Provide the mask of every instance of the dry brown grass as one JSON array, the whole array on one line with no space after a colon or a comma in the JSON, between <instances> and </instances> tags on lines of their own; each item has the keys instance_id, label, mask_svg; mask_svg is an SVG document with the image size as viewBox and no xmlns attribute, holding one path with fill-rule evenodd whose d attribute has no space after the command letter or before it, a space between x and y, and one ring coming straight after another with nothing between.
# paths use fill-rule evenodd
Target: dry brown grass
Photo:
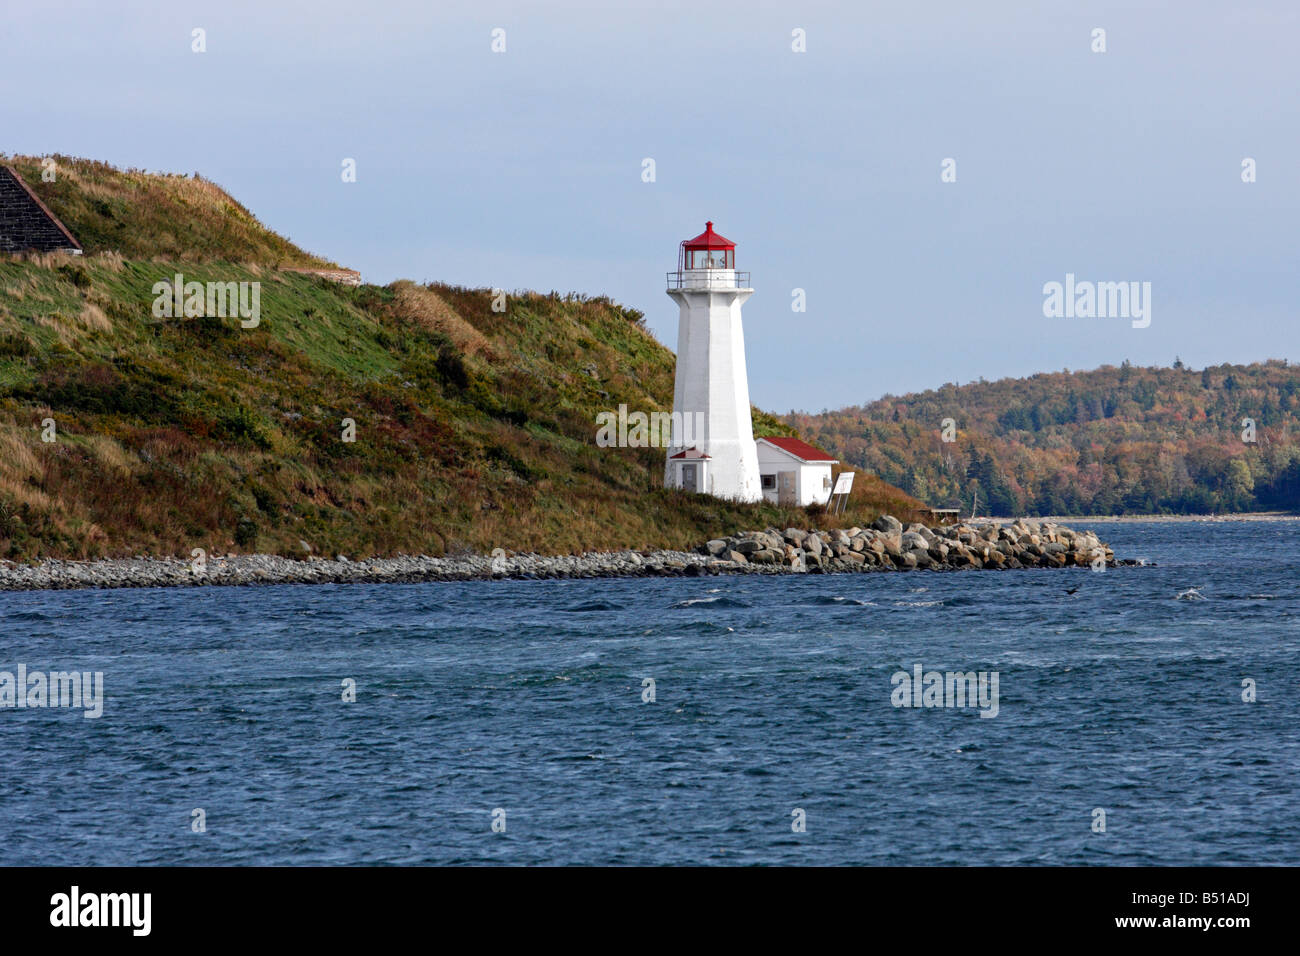
<instances>
[{"instance_id":1,"label":"dry brown grass","mask_svg":"<svg viewBox=\"0 0 1300 956\"><path fill-rule=\"evenodd\" d=\"M58 311L38 316L34 320L37 325L54 330L63 345L70 346L80 339L92 333L106 333L112 330L111 322L100 307L92 302L85 301L77 315L68 315ZM36 299L49 298L37 295Z\"/></svg>"},{"instance_id":2,"label":"dry brown grass","mask_svg":"<svg viewBox=\"0 0 1300 956\"><path fill-rule=\"evenodd\" d=\"M40 479L43 469L36 446L39 441L38 433L29 425L23 426L11 418L6 420L0 420L0 502L11 502L44 511L51 509L52 505L51 499L32 484Z\"/></svg>"},{"instance_id":3,"label":"dry brown grass","mask_svg":"<svg viewBox=\"0 0 1300 956\"><path fill-rule=\"evenodd\" d=\"M123 268L125 259L115 251L106 251L97 253L89 258L97 265L102 266L115 273L121 272Z\"/></svg>"},{"instance_id":4,"label":"dry brown grass","mask_svg":"<svg viewBox=\"0 0 1300 956\"><path fill-rule=\"evenodd\" d=\"M62 251L48 252L25 251L14 256L16 260L44 269L51 270L76 259L71 254Z\"/></svg>"},{"instance_id":5,"label":"dry brown grass","mask_svg":"<svg viewBox=\"0 0 1300 956\"><path fill-rule=\"evenodd\" d=\"M91 434L84 439L84 443L99 463L107 470L117 473L123 477L130 477L141 474L147 470L140 459L126 450L114 438L101 434Z\"/></svg>"},{"instance_id":6,"label":"dry brown grass","mask_svg":"<svg viewBox=\"0 0 1300 956\"><path fill-rule=\"evenodd\" d=\"M37 488L26 482L18 481L5 477L0 477L0 502L11 502L40 511L48 512L54 510L54 504L51 498Z\"/></svg>"},{"instance_id":7,"label":"dry brown grass","mask_svg":"<svg viewBox=\"0 0 1300 956\"><path fill-rule=\"evenodd\" d=\"M462 318L434 291L407 280L401 280L391 286L396 295L393 306L394 313L399 318L428 330L445 335L464 355L494 358L494 350L489 339L471 324Z\"/></svg>"},{"instance_id":8,"label":"dry brown grass","mask_svg":"<svg viewBox=\"0 0 1300 956\"><path fill-rule=\"evenodd\" d=\"M83 306L81 313L77 316L77 321L87 330L106 332L112 328L110 321L100 307L92 302L86 301Z\"/></svg>"},{"instance_id":9,"label":"dry brown grass","mask_svg":"<svg viewBox=\"0 0 1300 956\"><path fill-rule=\"evenodd\" d=\"M33 276L28 274L18 282L5 288L5 292L6 296L16 301L23 301L28 293L36 289L37 285Z\"/></svg>"},{"instance_id":10,"label":"dry brown grass","mask_svg":"<svg viewBox=\"0 0 1300 956\"><path fill-rule=\"evenodd\" d=\"M38 476L40 472L40 465L30 441L26 434L30 427L24 428L11 418L0 422L0 474L21 479Z\"/></svg>"}]
</instances>

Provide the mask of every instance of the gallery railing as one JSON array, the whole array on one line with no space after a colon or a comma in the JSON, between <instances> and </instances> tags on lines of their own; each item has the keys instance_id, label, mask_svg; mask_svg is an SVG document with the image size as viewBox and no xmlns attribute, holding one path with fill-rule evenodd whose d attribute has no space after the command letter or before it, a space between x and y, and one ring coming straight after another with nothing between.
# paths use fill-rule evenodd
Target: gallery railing
<instances>
[{"instance_id":1,"label":"gallery railing","mask_svg":"<svg viewBox=\"0 0 1300 956\"><path fill-rule=\"evenodd\" d=\"M698 270L672 271L666 274L668 288L749 288L751 273L720 269L702 269Z\"/></svg>"}]
</instances>

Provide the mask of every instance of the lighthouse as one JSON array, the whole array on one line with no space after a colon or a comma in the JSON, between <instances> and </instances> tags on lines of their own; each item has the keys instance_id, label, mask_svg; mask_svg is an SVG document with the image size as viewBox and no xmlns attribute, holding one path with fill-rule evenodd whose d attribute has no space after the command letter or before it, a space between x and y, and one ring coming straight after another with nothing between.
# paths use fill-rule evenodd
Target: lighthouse
<instances>
[{"instance_id":1,"label":"lighthouse","mask_svg":"<svg viewBox=\"0 0 1300 956\"><path fill-rule=\"evenodd\" d=\"M752 295L748 273L735 271L735 244L714 231L710 220L703 233L680 244L677 270L667 274L667 294L678 303L680 311L671 438L664 485L741 501L761 501L762 495L756 446L753 435L741 313L742 304Z\"/></svg>"}]
</instances>

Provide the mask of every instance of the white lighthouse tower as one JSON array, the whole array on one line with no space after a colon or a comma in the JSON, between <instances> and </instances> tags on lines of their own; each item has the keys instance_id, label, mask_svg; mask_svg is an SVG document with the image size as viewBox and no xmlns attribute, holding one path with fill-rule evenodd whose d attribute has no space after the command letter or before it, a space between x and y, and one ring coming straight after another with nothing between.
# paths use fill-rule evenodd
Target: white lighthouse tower
<instances>
[{"instance_id":1,"label":"white lighthouse tower","mask_svg":"<svg viewBox=\"0 0 1300 956\"><path fill-rule=\"evenodd\" d=\"M680 311L671 440L664 485L744 501L760 501L762 496L756 447L753 434L740 306L750 297L749 274L735 271L735 244L713 231L713 222L706 223L705 233L681 243L677 271L668 273L667 294L677 301Z\"/></svg>"}]
</instances>

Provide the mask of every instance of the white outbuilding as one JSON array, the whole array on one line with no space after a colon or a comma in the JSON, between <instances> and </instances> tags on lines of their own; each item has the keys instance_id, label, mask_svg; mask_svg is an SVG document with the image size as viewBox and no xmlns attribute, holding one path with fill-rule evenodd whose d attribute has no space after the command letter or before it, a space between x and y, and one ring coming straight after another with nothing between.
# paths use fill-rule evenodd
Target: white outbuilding
<instances>
[{"instance_id":1,"label":"white outbuilding","mask_svg":"<svg viewBox=\"0 0 1300 956\"><path fill-rule=\"evenodd\" d=\"M832 492L832 466L839 462L825 452L799 439L787 437L760 437L756 443L762 493L765 499L773 504L803 506L828 503Z\"/></svg>"}]
</instances>

